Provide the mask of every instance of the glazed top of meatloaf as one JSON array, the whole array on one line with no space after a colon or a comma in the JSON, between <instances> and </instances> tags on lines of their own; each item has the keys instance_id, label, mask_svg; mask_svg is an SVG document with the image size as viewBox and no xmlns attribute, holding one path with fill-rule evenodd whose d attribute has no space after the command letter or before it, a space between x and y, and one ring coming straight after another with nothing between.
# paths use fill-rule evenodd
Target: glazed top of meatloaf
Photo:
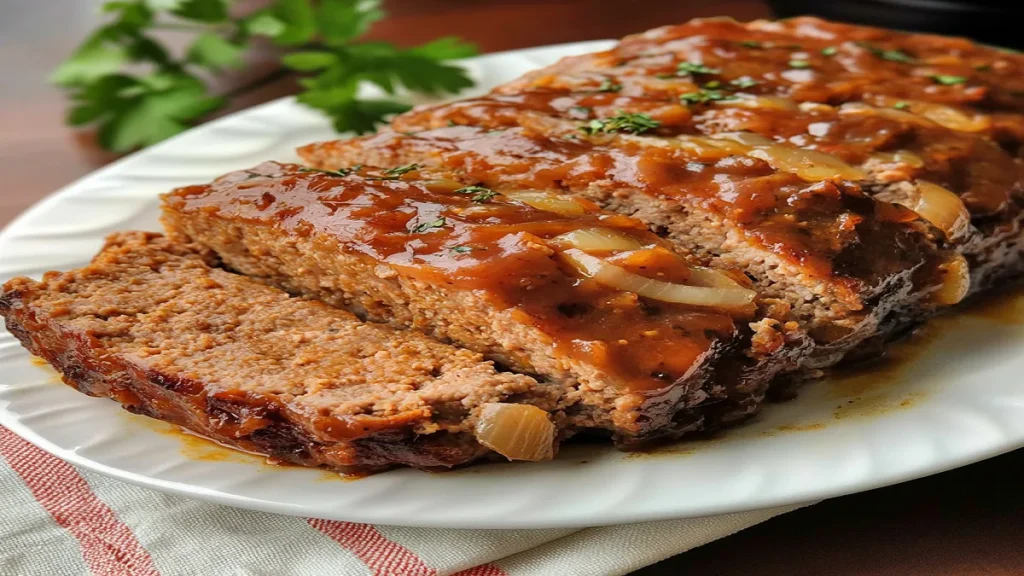
<instances>
[{"instance_id":1,"label":"glazed top of meatloaf","mask_svg":"<svg viewBox=\"0 0 1024 576\"><path fill-rule=\"evenodd\" d=\"M178 214L213 214L224 220L279 230L287 236L328 235L342 251L369 256L371 267L380 263L431 286L475 292L492 308L514 310L514 320L538 329L557 355L567 355L599 369L606 379L620 390L651 391L708 374L700 372L726 353L742 356L749 331L740 320L752 318L754 293L742 276L690 266L637 220L600 211L590 202L534 192L506 192L430 177L413 166L385 170L363 167L338 173L267 162L251 170L229 174L208 185L181 188L165 197L165 211Z\"/></svg>"},{"instance_id":2,"label":"glazed top of meatloaf","mask_svg":"<svg viewBox=\"0 0 1024 576\"><path fill-rule=\"evenodd\" d=\"M763 295L784 300L826 340L842 335L865 315L885 316L892 307L926 309L959 301L967 287L967 260L980 279L999 266L1004 246L1018 236L1024 201L1024 164L1018 158L1024 106L1020 93L1024 57L959 40L901 33L800 18L777 23L704 19L628 37L611 50L569 58L504 85L479 98L416 109L393 120L394 132L303 147L299 154L313 165L330 168L368 160L380 164L420 162L448 171L464 181L556 190L593 199L609 209L636 215L678 245L711 262L737 265L762 283ZM919 297L941 285L936 298Z\"/></svg>"},{"instance_id":3,"label":"glazed top of meatloaf","mask_svg":"<svg viewBox=\"0 0 1024 576\"><path fill-rule=\"evenodd\" d=\"M210 266L213 254L196 245L172 243L157 235L144 233L116 234L90 265L70 272L46 274L41 282L19 277L4 284L0 307L10 326L25 330L28 338L35 338L47 358L73 358L68 367L75 385L107 379L119 387L125 369L180 393L181 407L161 406L157 416L188 425L187 411L209 411L217 432L240 437L272 423L272 417L282 418L318 442L351 440L387 431L426 433L472 429L473 410L513 395L551 409L556 404L549 391L527 376L500 372L474 352L437 342L420 334L364 323L349 313L317 302L293 298L278 289ZM234 405L253 407L241 418L216 418L217 408Z\"/></svg>"}]
</instances>

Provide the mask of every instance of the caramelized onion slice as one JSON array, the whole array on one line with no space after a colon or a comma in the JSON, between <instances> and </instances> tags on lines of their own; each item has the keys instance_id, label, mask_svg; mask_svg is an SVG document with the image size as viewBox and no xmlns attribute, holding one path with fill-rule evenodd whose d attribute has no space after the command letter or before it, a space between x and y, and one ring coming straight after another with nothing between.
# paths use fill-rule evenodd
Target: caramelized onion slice
<instances>
[{"instance_id":1,"label":"caramelized onion slice","mask_svg":"<svg viewBox=\"0 0 1024 576\"><path fill-rule=\"evenodd\" d=\"M588 253L594 253L626 251L638 249L642 247L641 243L633 237L612 229L595 227L579 229L554 237L551 242L561 247L576 248Z\"/></svg>"},{"instance_id":2,"label":"caramelized onion slice","mask_svg":"<svg viewBox=\"0 0 1024 576\"><path fill-rule=\"evenodd\" d=\"M511 460L539 461L552 459L554 454L555 426L551 421L547 412L535 406L524 404L487 403L482 405L480 414L474 433L478 442Z\"/></svg>"},{"instance_id":3,"label":"caramelized onion slice","mask_svg":"<svg viewBox=\"0 0 1024 576\"><path fill-rule=\"evenodd\" d=\"M967 132L980 132L991 128L991 121L989 117L984 115L969 115L957 109L941 104L925 102L916 102L911 105L910 110L927 118L938 124L953 130Z\"/></svg>"},{"instance_id":4,"label":"caramelized onion slice","mask_svg":"<svg viewBox=\"0 0 1024 576\"><path fill-rule=\"evenodd\" d=\"M954 239L962 234L966 229L969 223L970 215L960 198L948 189L928 181L918 180L917 187L919 194L916 205L908 206L924 219L942 231L948 239Z\"/></svg>"},{"instance_id":5,"label":"caramelized onion slice","mask_svg":"<svg viewBox=\"0 0 1024 576\"><path fill-rule=\"evenodd\" d=\"M721 271L702 267L691 267L690 272L689 282L696 286L718 288L745 288L737 281Z\"/></svg>"},{"instance_id":6,"label":"caramelized onion slice","mask_svg":"<svg viewBox=\"0 0 1024 576\"><path fill-rule=\"evenodd\" d=\"M777 170L794 174L804 180L815 182L827 179L863 180L867 178L866 172L847 163L833 155L814 150L805 149L787 144L777 143L760 135L746 132L731 132L713 135L713 138L736 142L751 148L746 155L764 160Z\"/></svg>"},{"instance_id":7,"label":"caramelized onion slice","mask_svg":"<svg viewBox=\"0 0 1024 576\"><path fill-rule=\"evenodd\" d=\"M587 212L586 207L570 198L547 192L541 191L519 191L504 193L504 196L538 209L556 213L561 215L570 217L583 215Z\"/></svg>"},{"instance_id":8,"label":"caramelized onion slice","mask_svg":"<svg viewBox=\"0 0 1024 576\"><path fill-rule=\"evenodd\" d=\"M793 99L777 96L756 95L744 94L734 94L733 98L723 100L715 101L714 105L724 107L759 109L789 111L797 109L797 104Z\"/></svg>"},{"instance_id":9,"label":"caramelized onion slice","mask_svg":"<svg viewBox=\"0 0 1024 576\"><path fill-rule=\"evenodd\" d=\"M577 249L570 249L563 252L568 261L584 275L606 286L656 300L702 307L725 309L735 309L747 307L753 302L757 292L742 288L734 288L691 286L671 283L643 277Z\"/></svg>"},{"instance_id":10,"label":"caramelized onion slice","mask_svg":"<svg viewBox=\"0 0 1024 576\"><path fill-rule=\"evenodd\" d=\"M883 151L872 153L870 159L883 164L901 164L916 168L920 168L924 166L924 159L912 152L907 150L896 150L892 151Z\"/></svg>"},{"instance_id":11,"label":"caramelized onion slice","mask_svg":"<svg viewBox=\"0 0 1024 576\"><path fill-rule=\"evenodd\" d=\"M965 258L957 253L951 260L940 267L940 272L942 276L940 287L931 295L932 301L943 306L950 306L961 302L968 292L970 287L970 281L969 266Z\"/></svg>"}]
</instances>

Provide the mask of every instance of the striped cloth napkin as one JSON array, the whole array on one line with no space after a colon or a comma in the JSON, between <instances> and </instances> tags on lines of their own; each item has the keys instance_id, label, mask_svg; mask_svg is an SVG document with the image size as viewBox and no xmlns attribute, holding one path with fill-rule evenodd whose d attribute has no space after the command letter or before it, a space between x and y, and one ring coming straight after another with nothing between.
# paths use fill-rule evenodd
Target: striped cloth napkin
<instances>
[{"instance_id":1,"label":"striped cloth napkin","mask_svg":"<svg viewBox=\"0 0 1024 576\"><path fill-rule=\"evenodd\" d=\"M225 575L440 576L613 575L624 574L733 533L800 506L792 506L715 517L582 529L510 530L467 530L408 528L300 518L237 509L151 491L80 470L39 449L0 426L0 576L134 575Z\"/></svg>"}]
</instances>

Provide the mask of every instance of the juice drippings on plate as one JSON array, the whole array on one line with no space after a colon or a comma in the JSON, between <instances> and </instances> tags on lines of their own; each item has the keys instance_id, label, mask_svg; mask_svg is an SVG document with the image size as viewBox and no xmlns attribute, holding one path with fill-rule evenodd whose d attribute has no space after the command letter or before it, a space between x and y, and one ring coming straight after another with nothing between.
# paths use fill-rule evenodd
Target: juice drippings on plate
<instances>
[{"instance_id":1,"label":"juice drippings on plate","mask_svg":"<svg viewBox=\"0 0 1024 576\"><path fill-rule=\"evenodd\" d=\"M977 300L966 304L961 313L968 316L987 320L1006 325L1024 325L1024 283L1016 283L1008 287L999 289L985 294L983 299Z\"/></svg>"}]
</instances>

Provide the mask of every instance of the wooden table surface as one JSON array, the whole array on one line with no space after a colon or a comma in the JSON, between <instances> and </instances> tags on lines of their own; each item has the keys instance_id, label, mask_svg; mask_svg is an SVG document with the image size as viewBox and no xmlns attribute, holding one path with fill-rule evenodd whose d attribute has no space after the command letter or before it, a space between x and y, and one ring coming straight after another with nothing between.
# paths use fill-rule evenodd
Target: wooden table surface
<instances>
[{"instance_id":1,"label":"wooden table surface","mask_svg":"<svg viewBox=\"0 0 1024 576\"><path fill-rule=\"evenodd\" d=\"M772 520L738 534L636 572L639 576L698 575L734 576L923 575L1024 575L1024 449L971 466L891 487L831 500ZM0 172L4 181L0 199L0 227L40 198L108 161L62 125L62 96L44 82L49 72L98 21L96 3L80 0L47 0L43 2L0 0L0 71ZM651 0L393 0L385 4L393 16L373 29L376 37L410 44L450 33L475 41L485 52L561 42L613 37L699 16L729 15L743 20L770 15L766 7L758 1L678 2ZM288 93L294 86L286 80L256 89L234 105L237 109ZM244 83L268 68L264 60L228 82Z\"/></svg>"}]
</instances>

